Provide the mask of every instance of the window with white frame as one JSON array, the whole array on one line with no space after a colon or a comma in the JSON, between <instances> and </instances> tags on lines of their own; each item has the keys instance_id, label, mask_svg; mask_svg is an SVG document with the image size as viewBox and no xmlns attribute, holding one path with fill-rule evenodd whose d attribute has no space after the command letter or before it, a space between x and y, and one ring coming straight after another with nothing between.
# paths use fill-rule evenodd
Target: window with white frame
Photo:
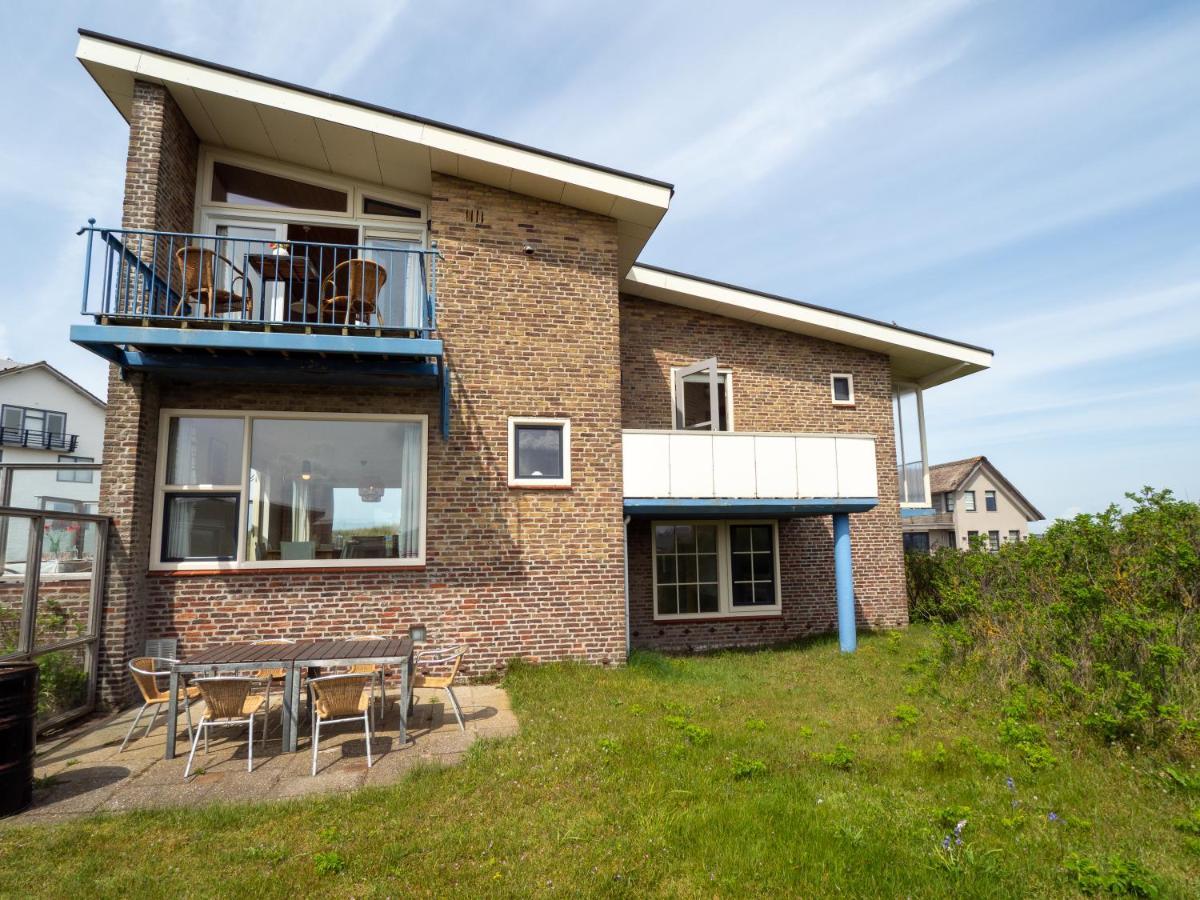
<instances>
[{"instance_id":1,"label":"window with white frame","mask_svg":"<svg viewBox=\"0 0 1200 900\"><path fill-rule=\"evenodd\" d=\"M570 420L563 418L526 417L510 417L508 427L508 485L515 487L566 487L571 485L570 446Z\"/></svg>"},{"instance_id":2,"label":"window with white frame","mask_svg":"<svg viewBox=\"0 0 1200 900\"><path fill-rule=\"evenodd\" d=\"M976 498L975 491L963 491L963 507L966 512L976 512Z\"/></svg>"},{"instance_id":3,"label":"window with white frame","mask_svg":"<svg viewBox=\"0 0 1200 900\"><path fill-rule=\"evenodd\" d=\"M733 420L733 376L731 370L719 368L715 357L687 366L671 368L671 394L673 414L673 426L675 430L731 431L734 427Z\"/></svg>"},{"instance_id":4,"label":"window with white frame","mask_svg":"<svg viewBox=\"0 0 1200 900\"><path fill-rule=\"evenodd\" d=\"M90 464L95 462L94 457L89 457L69 455L58 455L58 462L67 464L67 467L58 469L56 473L56 480L60 482L87 483L94 483L94 469L81 469L75 470L69 467L74 464Z\"/></svg>"},{"instance_id":5,"label":"window with white frame","mask_svg":"<svg viewBox=\"0 0 1200 900\"><path fill-rule=\"evenodd\" d=\"M1021 539L1021 533L1019 529L1008 530L1008 538L1011 543L1019 543Z\"/></svg>"},{"instance_id":6,"label":"window with white frame","mask_svg":"<svg viewBox=\"0 0 1200 900\"><path fill-rule=\"evenodd\" d=\"M422 564L424 558L426 417L418 416L303 415L291 413L242 413L170 411L164 413L157 483L152 568L288 567Z\"/></svg>"},{"instance_id":7,"label":"window with white frame","mask_svg":"<svg viewBox=\"0 0 1200 900\"><path fill-rule=\"evenodd\" d=\"M830 376L832 404L836 406L853 406L855 402L854 396L853 375L846 373L835 373Z\"/></svg>"},{"instance_id":8,"label":"window with white frame","mask_svg":"<svg viewBox=\"0 0 1200 900\"><path fill-rule=\"evenodd\" d=\"M988 549L993 552L1000 550L1000 532L997 530L990 530L988 533Z\"/></svg>"},{"instance_id":9,"label":"window with white frame","mask_svg":"<svg viewBox=\"0 0 1200 900\"><path fill-rule=\"evenodd\" d=\"M894 383L893 388L893 415L896 446L899 495L901 506L910 507L927 507L930 502L930 486L924 422L922 389L914 384Z\"/></svg>"},{"instance_id":10,"label":"window with white frame","mask_svg":"<svg viewBox=\"0 0 1200 900\"><path fill-rule=\"evenodd\" d=\"M777 613L780 607L777 528L774 522L718 521L656 522L652 524L654 555L654 619L668 619Z\"/></svg>"}]
</instances>

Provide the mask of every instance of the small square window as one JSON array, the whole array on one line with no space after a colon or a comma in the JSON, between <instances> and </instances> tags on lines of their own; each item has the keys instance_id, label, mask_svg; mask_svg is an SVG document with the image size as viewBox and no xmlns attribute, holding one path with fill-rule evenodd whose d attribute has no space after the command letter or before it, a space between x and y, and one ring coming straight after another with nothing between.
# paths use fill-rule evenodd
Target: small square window
<instances>
[{"instance_id":1,"label":"small square window","mask_svg":"<svg viewBox=\"0 0 1200 900\"><path fill-rule=\"evenodd\" d=\"M509 418L509 486L547 487L564 487L570 485L570 427L568 419Z\"/></svg>"},{"instance_id":2,"label":"small square window","mask_svg":"<svg viewBox=\"0 0 1200 900\"><path fill-rule=\"evenodd\" d=\"M831 385L832 401L834 405L850 406L855 404L852 374L831 374Z\"/></svg>"}]
</instances>

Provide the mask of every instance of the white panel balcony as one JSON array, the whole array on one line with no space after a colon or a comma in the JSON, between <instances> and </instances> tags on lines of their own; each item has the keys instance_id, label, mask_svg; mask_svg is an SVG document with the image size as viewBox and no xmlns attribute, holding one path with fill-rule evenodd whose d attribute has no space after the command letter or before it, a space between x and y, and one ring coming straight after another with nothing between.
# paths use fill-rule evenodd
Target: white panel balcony
<instances>
[{"instance_id":1,"label":"white panel balcony","mask_svg":"<svg viewBox=\"0 0 1200 900\"><path fill-rule=\"evenodd\" d=\"M657 431L628 430L623 433L624 493L626 500L827 501L875 501L878 495L875 438L864 435Z\"/></svg>"}]
</instances>

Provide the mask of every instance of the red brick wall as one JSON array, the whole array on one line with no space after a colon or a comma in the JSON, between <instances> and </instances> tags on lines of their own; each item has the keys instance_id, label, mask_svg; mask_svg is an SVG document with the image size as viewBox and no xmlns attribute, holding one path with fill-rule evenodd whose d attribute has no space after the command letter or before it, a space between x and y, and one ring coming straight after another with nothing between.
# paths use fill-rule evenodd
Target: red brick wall
<instances>
[{"instance_id":1,"label":"red brick wall","mask_svg":"<svg viewBox=\"0 0 1200 900\"><path fill-rule=\"evenodd\" d=\"M880 504L874 510L850 516L858 624L867 627L896 627L907 623L891 403L891 378L887 357L867 351L631 296L621 297L623 428L662 429L671 428L670 369L716 355L721 368L732 369L734 425L737 431L863 433L875 436ZM831 521L826 517L786 520L779 525L782 614L768 619L653 622L650 526L645 520L634 520L629 527L631 629L634 646L674 650L769 643L837 629ZM832 372L853 372L856 404L852 409L831 406L829 377Z\"/></svg>"},{"instance_id":2,"label":"red brick wall","mask_svg":"<svg viewBox=\"0 0 1200 900\"><path fill-rule=\"evenodd\" d=\"M161 383L161 408L191 408L423 414L430 416L427 565L421 570L349 570L311 574L269 572L189 576L149 574L146 636L177 636L184 654L218 641L280 636L295 638L402 632L418 620L429 627L430 641L469 643L468 673L491 669L518 655L540 660L576 657L599 663L621 661L624 650L620 441L619 325L615 225L613 220L438 175L432 197L434 235L445 258L439 269L438 323L453 373L453 418L450 442L439 437L438 391L334 387L298 392L291 387ZM568 416L572 424L572 487L568 490L526 490L507 487L507 418L511 416Z\"/></svg>"}]
</instances>

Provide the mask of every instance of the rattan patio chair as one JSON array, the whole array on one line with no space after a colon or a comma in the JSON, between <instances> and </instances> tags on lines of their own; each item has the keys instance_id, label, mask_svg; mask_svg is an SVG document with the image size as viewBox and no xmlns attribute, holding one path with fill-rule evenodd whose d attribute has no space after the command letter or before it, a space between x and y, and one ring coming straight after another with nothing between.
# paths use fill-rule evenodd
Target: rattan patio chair
<instances>
[{"instance_id":1,"label":"rattan patio chair","mask_svg":"<svg viewBox=\"0 0 1200 900\"><path fill-rule=\"evenodd\" d=\"M348 672L352 674L369 674L374 676L371 685L373 704L378 706L378 711L376 722L380 721L386 709L386 691L384 678L385 674L384 667L379 665L368 663L349 665ZM347 639L358 641L372 641L385 640L385 638L375 635L370 636L355 636ZM380 693L377 704L374 703L374 686L377 681Z\"/></svg>"},{"instance_id":2,"label":"rattan patio chair","mask_svg":"<svg viewBox=\"0 0 1200 900\"><path fill-rule=\"evenodd\" d=\"M311 679L309 685L312 695L312 776L316 775L321 725L361 720L364 728L368 769L372 766L371 743L372 738L370 709L372 701L370 686L375 677L373 674L340 674Z\"/></svg>"},{"instance_id":3,"label":"rattan patio chair","mask_svg":"<svg viewBox=\"0 0 1200 900\"><path fill-rule=\"evenodd\" d=\"M453 689L453 683L457 675L463 659L468 649L465 645L444 648L430 648L419 653L416 658L417 670L413 679L413 688L443 689L449 699L461 730L466 730L461 708ZM449 672L436 676L421 668L422 666L449 667Z\"/></svg>"},{"instance_id":4,"label":"rattan patio chair","mask_svg":"<svg viewBox=\"0 0 1200 900\"><path fill-rule=\"evenodd\" d=\"M153 707L153 713L144 736L148 736L156 721L159 710L170 701L169 688L165 690L159 687L158 679L169 676L171 665L177 661L166 657L147 657L134 658L129 664L130 672L143 698L143 703L123 740L119 752L123 751L146 710ZM194 733L190 712L190 702L199 698L200 694L197 688L190 686L180 686L178 698L183 703L188 729L189 741ZM170 727L176 727L171 722Z\"/></svg>"},{"instance_id":5,"label":"rattan patio chair","mask_svg":"<svg viewBox=\"0 0 1200 900\"><path fill-rule=\"evenodd\" d=\"M265 683L265 703L262 742L265 747L269 725L271 693L273 685L278 685L281 698L287 669L277 667L257 670L254 677ZM257 645L287 645L294 644L295 640L287 639L262 639L251 642Z\"/></svg>"},{"instance_id":6,"label":"rattan patio chair","mask_svg":"<svg viewBox=\"0 0 1200 900\"><path fill-rule=\"evenodd\" d=\"M183 288L182 297L172 315L180 315L184 305L194 298L199 301L206 317L220 314L241 313L252 313L254 299L252 283L247 279L244 272L236 267L229 259L208 248L183 247L176 251L176 265ZM227 266L232 274L227 289L218 285L217 270L218 261ZM246 298L234 291L234 285L240 281Z\"/></svg>"},{"instance_id":7,"label":"rattan patio chair","mask_svg":"<svg viewBox=\"0 0 1200 900\"><path fill-rule=\"evenodd\" d=\"M264 708L264 696L250 693L256 681L248 677L211 677L196 679L195 683L205 701L206 709L193 739L184 775L185 780L189 775L192 763L200 738L204 737L205 753L208 753L208 728L247 725L249 729L247 746L248 754L247 771L252 771L254 719L259 710Z\"/></svg>"},{"instance_id":8,"label":"rattan patio chair","mask_svg":"<svg viewBox=\"0 0 1200 900\"><path fill-rule=\"evenodd\" d=\"M386 268L372 261L359 259L349 259L337 264L322 283L320 295L322 299L322 322L350 325L352 317L366 323L374 312L384 325L377 308L378 294L388 278Z\"/></svg>"}]
</instances>

